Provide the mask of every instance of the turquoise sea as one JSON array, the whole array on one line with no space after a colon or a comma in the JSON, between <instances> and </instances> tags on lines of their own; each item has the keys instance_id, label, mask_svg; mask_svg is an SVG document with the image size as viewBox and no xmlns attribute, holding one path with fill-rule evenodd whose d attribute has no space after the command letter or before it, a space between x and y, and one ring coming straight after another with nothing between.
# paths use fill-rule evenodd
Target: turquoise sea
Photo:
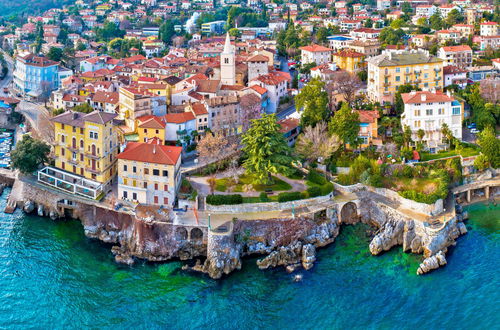
<instances>
[{"instance_id":1,"label":"turquoise sea","mask_svg":"<svg viewBox=\"0 0 500 330\"><path fill-rule=\"evenodd\" d=\"M369 254L365 227L361 225L345 227L334 244L319 251L317 263L311 271L303 272L303 281L296 282L282 269L262 271L255 266L256 259L246 259L242 270L221 281L182 271L180 262L153 264L142 262L130 267L115 264L109 246L85 237L81 225L76 221L57 222L17 212L12 215L0 214L0 328L24 329L28 328L59 329L90 327L94 328L175 329L205 328L222 329L292 328L321 329L498 329L500 324L500 248L500 208L479 204L468 207L472 219L466 224L469 231L447 255L448 265L426 276L415 275L421 257L402 253L400 246L376 258ZM0 205L2 211L6 201L2 199Z\"/></svg>"}]
</instances>

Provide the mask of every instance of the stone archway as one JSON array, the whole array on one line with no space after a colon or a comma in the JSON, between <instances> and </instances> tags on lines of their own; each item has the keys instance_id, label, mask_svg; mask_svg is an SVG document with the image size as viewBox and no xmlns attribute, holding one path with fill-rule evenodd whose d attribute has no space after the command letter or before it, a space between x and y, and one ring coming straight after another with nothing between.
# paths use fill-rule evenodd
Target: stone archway
<instances>
[{"instance_id":1,"label":"stone archway","mask_svg":"<svg viewBox=\"0 0 500 330\"><path fill-rule=\"evenodd\" d=\"M190 233L190 237L191 241L197 243L201 243L203 240L203 231L199 228L193 228Z\"/></svg>"},{"instance_id":2,"label":"stone archway","mask_svg":"<svg viewBox=\"0 0 500 330\"><path fill-rule=\"evenodd\" d=\"M358 221L358 210L357 205L353 202L348 202L342 206L340 214L340 219L341 223L348 224L352 224Z\"/></svg>"},{"instance_id":3,"label":"stone archway","mask_svg":"<svg viewBox=\"0 0 500 330\"><path fill-rule=\"evenodd\" d=\"M182 227L177 227L175 231L175 237L177 241L183 241L188 239L188 232L186 228Z\"/></svg>"}]
</instances>

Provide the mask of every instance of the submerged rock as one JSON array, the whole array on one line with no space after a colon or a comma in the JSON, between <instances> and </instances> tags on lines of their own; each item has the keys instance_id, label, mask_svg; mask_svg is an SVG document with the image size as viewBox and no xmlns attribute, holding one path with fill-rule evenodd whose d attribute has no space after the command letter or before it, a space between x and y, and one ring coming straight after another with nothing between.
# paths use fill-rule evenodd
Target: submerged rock
<instances>
[{"instance_id":1,"label":"submerged rock","mask_svg":"<svg viewBox=\"0 0 500 330\"><path fill-rule=\"evenodd\" d=\"M308 270L312 268L316 259L316 250L315 246L311 244L308 244L303 246L302 251L302 256L301 261L302 259L302 265L304 269Z\"/></svg>"},{"instance_id":2,"label":"submerged rock","mask_svg":"<svg viewBox=\"0 0 500 330\"><path fill-rule=\"evenodd\" d=\"M37 212L38 216L43 217L44 215L44 206L40 204L39 206L38 204L38 207Z\"/></svg>"}]
</instances>

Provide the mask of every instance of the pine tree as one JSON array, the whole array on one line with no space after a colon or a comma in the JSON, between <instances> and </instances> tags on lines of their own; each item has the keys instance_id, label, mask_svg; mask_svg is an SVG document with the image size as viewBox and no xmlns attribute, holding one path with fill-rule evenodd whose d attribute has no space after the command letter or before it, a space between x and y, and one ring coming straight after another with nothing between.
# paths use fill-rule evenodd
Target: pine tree
<instances>
[{"instance_id":1,"label":"pine tree","mask_svg":"<svg viewBox=\"0 0 500 330\"><path fill-rule=\"evenodd\" d=\"M283 135L280 131L280 126L276 121L276 116L273 114L264 114L261 118L252 120L251 125L247 132L243 134L242 138L243 150L247 158L244 162L243 165L247 173L253 177L255 184L272 184L272 179L271 174L276 174L280 173L286 175L291 174L292 170L291 164L294 160L291 149L286 142Z\"/></svg>"}]
</instances>

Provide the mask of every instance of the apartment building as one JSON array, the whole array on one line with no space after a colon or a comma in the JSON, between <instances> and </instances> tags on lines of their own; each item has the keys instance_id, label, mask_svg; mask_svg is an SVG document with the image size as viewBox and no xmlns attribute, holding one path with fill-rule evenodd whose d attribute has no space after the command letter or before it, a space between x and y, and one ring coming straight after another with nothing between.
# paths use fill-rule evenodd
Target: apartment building
<instances>
[{"instance_id":1,"label":"apartment building","mask_svg":"<svg viewBox=\"0 0 500 330\"><path fill-rule=\"evenodd\" d=\"M416 86L424 90L437 89L442 89L443 85L443 60L433 56L424 51L405 51L401 50L388 52L366 59L368 66L368 83L367 90L370 101L383 103L387 102L392 103L396 92L399 86L409 84Z\"/></svg>"},{"instance_id":2,"label":"apartment building","mask_svg":"<svg viewBox=\"0 0 500 330\"><path fill-rule=\"evenodd\" d=\"M467 45L460 45L456 46L448 46L442 47L438 50L437 57L445 61L444 65L453 65L462 68L469 68L472 64L472 49Z\"/></svg>"}]
</instances>

